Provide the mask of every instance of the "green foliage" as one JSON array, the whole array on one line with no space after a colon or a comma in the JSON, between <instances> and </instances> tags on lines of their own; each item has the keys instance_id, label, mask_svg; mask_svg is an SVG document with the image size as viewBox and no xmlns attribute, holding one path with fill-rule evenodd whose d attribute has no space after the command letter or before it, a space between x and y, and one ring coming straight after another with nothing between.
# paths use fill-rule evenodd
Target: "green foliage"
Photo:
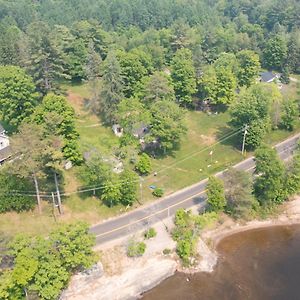
<instances>
[{"instance_id":1,"label":"green foliage","mask_svg":"<svg viewBox=\"0 0 300 300\"><path fill-rule=\"evenodd\" d=\"M95 243L95 238L89 234L89 228L88 224L82 223L76 223L71 225L64 225L60 227L52 233L49 238L52 243L56 245L56 251L58 252L58 256L63 265L68 271L75 272L82 269L86 269L90 268L95 261L95 255L92 250Z\"/></svg>"},{"instance_id":2,"label":"green foliage","mask_svg":"<svg viewBox=\"0 0 300 300\"><path fill-rule=\"evenodd\" d=\"M256 150L255 155L256 166L255 173L259 175L255 180L254 185L254 193L261 205L266 205L274 203L282 203L286 199L287 195L285 185L285 170L283 164L278 157L276 150L266 146L262 146L262 147Z\"/></svg>"},{"instance_id":3,"label":"green foliage","mask_svg":"<svg viewBox=\"0 0 300 300\"><path fill-rule=\"evenodd\" d=\"M142 153L136 165L135 164L135 169L142 175L148 175L151 171L151 162L150 158L146 153Z\"/></svg>"},{"instance_id":4,"label":"green foliage","mask_svg":"<svg viewBox=\"0 0 300 300\"><path fill-rule=\"evenodd\" d=\"M31 77L27 75L24 70L18 67L12 66L0 66L0 119L6 122L14 128L17 128L24 119L28 119L34 110L34 107L37 105L38 97Z\"/></svg>"},{"instance_id":5,"label":"green foliage","mask_svg":"<svg viewBox=\"0 0 300 300\"><path fill-rule=\"evenodd\" d=\"M138 176L133 172L129 170L126 170L121 173L120 178L121 186L120 184L121 195L122 193L120 202L124 205L129 205L131 206L137 199L137 193L138 181Z\"/></svg>"},{"instance_id":6,"label":"green foliage","mask_svg":"<svg viewBox=\"0 0 300 300\"><path fill-rule=\"evenodd\" d=\"M87 160L85 166L82 167L80 171L80 176L84 182L89 185L98 186L102 186L96 192L104 202L110 206L116 205L120 203L124 205L132 205L137 199L137 193L138 179L137 175L133 172L129 170L125 170L119 175L114 174L112 171L112 166L106 163L104 163L103 158L99 155L94 154Z\"/></svg>"},{"instance_id":7,"label":"green foliage","mask_svg":"<svg viewBox=\"0 0 300 300\"><path fill-rule=\"evenodd\" d=\"M81 162L82 158L78 148L77 140L79 135L75 127L75 114L74 110L68 103L65 97L59 96L52 94L48 94L50 95L45 96L41 104L37 108L32 118L34 122L43 126L48 135L53 134L61 136L64 142L64 145L62 150L66 159L68 159L74 163L77 164Z\"/></svg>"},{"instance_id":8,"label":"green foliage","mask_svg":"<svg viewBox=\"0 0 300 300\"><path fill-rule=\"evenodd\" d=\"M128 245L127 248L127 256L130 257L138 257L143 255L146 249L146 244L143 242L139 242L132 240L130 240Z\"/></svg>"},{"instance_id":9,"label":"green foliage","mask_svg":"<svg viewBox=\"0 0 300 300\"><path fill-rule=\"evenodd\" d=\"M231 168L226 172L225 181L225 194L227 203L226 207L226 211L230 213L234 218L241 218L246 219L250 216L252 209L255 204L255 200L253 196L253 189L252 182L250 178L249 174L244 171L239 170Z\"/></svg>"},{"instance_id":10,"label":"green foliage","mask_svg":"<svg viewBox=\"0 0 300 300\"><path fill-rule=\"evenodd\" d=\"M124 88L123 90L126 97L132 97L137 86L140 82L142 78L148 74L149 74L149 72L143 63L142 57L136 53L130 52L119 51L117 54L118 61L120 62L121 69L121 73L123 80L124 84Z\"/></svg>"},{"instance_id":11,"label":"green foliage","mask_svg":"<svg viewBox=\"0 0 300 300\"><path fill-rule=\"evenodd\" d=\"M171 76L173 81L176 98L181 105L186 106L191 105L192 101L192 96L196 91L196 87L195 70L193 64L191 51L188 49L178 49L173 58L171 63L172 69Z\"/></svg>"},{"instance_id":12,"label":"green foliage","mask_svg":"<svg viewBox=\"0 0 300 300\"><path fill-rule=\"evenodd\" d=\"M260 145L264 136L270 127L271 119L270 115L272 99L272 95L269 90L265 85L257 84L248 89L241 92L240 96L238 101L234 103L231 109L232 120L231 124L237 128L241 128L247 124L248 126L247 134L245 143L246 149L254 149ZM240 137L241 143L242 141L243 135L241 133Z\"/></svg>"},{"instance_id":13,"label":"green foliage","mask_svg":"<svg viewBox=\"0 0 300 300\"><path fill-rule=\"evenodd\" d=\"M80 175L79 173L80 178L84 181L85 184L90 185L98 186L99 185L103 185L105 181L111 178L112 174L112 173L111 169L109 165L104 163L101 155L93 154L92 154L90 158L86 161L84 166L80 169Z\"/></svg>"},{"instance_id":14,"label":"green foliage","mask_svg":"<svg viewBox=\"0 0 300 300\"><path fill-rule=\"evenodd\" d=\"M286 173L286 188L288 195L293 195L297 194L300 190L300 153L299 144L293 157L292 163L288 166Z\"/></svg>"},{"instance_id":15,"label":"green foliage","mask_svg":"<svg viewBox=\"0 0 300 300\"><path fill-rule=\"evenodd\" d=\"M153 196L158 197L162 197L164 193L164 190L161 188L155 188L152 193Z\"/></svg>"},{"instance_id":16,"label":"green foliage","mask_svg":"<svg viewBox=\"0 0 300 300\"><path fill-rule=\"evenodd\" d=\"M172 233L172 237L177 243L176 251L179 256L182 260L183 264L187 266L190 264L190 259L195 253L195 249L198 237L198 233L200 228L197 222L197 216L192 215L191 211L187 211L183 209L180 209L176 211L174 223L175 227Z\"/></svg>"},{"instance_id":17,"label":"green foliage","mask_svg":"<svg viewBox=\"0 0 300 300\"><path fill-rule=\"evenodd\" d=\"M47 94L49 91L53 91L57 90L57 84L59 79L65 78L67 79L68 77L65 73L64 61L61 55L50 39L50 28L46 23L41 21L37 21L30 24L27 29L28 41L28 58L25 63L29 72L33 78L38 89L43 95Z\"/></svg>"},{"instance_id":18,"label":"green foliage","mask_svg":"<svg viewBox=\"0 0 300 300\"><path fill-rule=\"evenodd\" d=\"M229 67L225 68L226 67L218 67L209 67L201 78L200 81L200 85L199 89L203 99L210 99L211 104L220 105L228 105L232 103L235 98L236 80L235 76L232 72Z\"/></svg>"},{"instance_id":19,"label":"green foliage","mask_svg":"<svg viewBox=\"0 0 300 300\"><path fill-rule=\"evenodd\" d=\"M208 205L210 211L217 211L215 212L223 211L226 205L226 201L225 197L224 186L222 180L216 177L210 177L208 181L208 183L206 187L207 192L206 192L208 199L207 201Z\"/></svg>"},{"instance_id":20,"label":"green foliage","mask_svg":"<svg viewBox=\"0 0 300 300\"><path fill-rule=\"evenodd\" d=\"M123 97L123 79L121 73L121 68L118 60L114 53L115 52L110 52L104 62L103 71L101 90L100 97L100 102L99 109L102 114L104 119L106 123L111 124L116 120L116 113L118 108L118 104L119 104Z\"/></svg>"},{"instance_id":21,"label":"green foliage","mask_svg":"<svg viewBox=\"0 0 300 300\"><path fill-rule=\"evenodd\" d=\"M0 274L0 291L1 299L21 299L25 298L24 291L29 295L37 294L41 299L50 300L58 298L63 288L65 288L72 274L79 270L90 267L96 262L96 257L92 250L96 239L88 233L88 224L80 223L61 226L46 239L41 237L30 238L22 236L17 236L14 241L10 244L11 254L14 260L14 264L13 269Z\"/></svg>"},{"instance_id":22,"label":"green foliage","mask_svg":"<svg viewBox=\"0 0 300 300\"><path fill-rule=\"evenodd\" d=\"M167 248L166 247L163 251L164 256L165 255L169 255L171 253L171 249Z\"/></svg>"},{"instance_id":23,"label":"green foliage","mask_svg":"<svg viewBox=\"0 0 300 300\"><path fill-rule=\"evenodd\" d=\"M155 72L155 73L151 75L148 77L144 77L142 84L141 91L137 92L137 94L147 106L149 106L154 102L160 101L163 100L174 100L175 98L174 90L172 85L171 84L170 79L165 73L161 72Z\"/></svg>"},{"instance_id":24,"label":"green foliage","mask_svg":"<svg viewBox=\"0 0 300 300\"><path fill-rule=\"evenodd\" d=\"M154 140L161 151L165 154L169 153L175 150L179 147L181 138L186 132L186 128L184 124L184 111L175 103L167 100L163 100L152 104L150 109L152 117L150 135L146 138L151 142Z\"/></svg>"},{"instance_id":25,"label":"green foliage","mask_svg":"<svg viewBox=\"0 0 300 300\"><path fill-rule=\"evenodd\" d=\"M287 48L286 41L280 36L278 35L274 37L269 39L264 50L263 57L264 55L264 65L267 67L272 69L272 68L276 69L281 70L281 69L286 58L287 52Z\"/></svg>"},{"instance_id":26,"label":"green foliage","mask_svg":"<svg viewBox=\"0 0 300 300\"><path fill-rule=\"evenodd\" d=\"M201 214L197 216L195 221L198 227L202 229L203 229L214 224L218 219L218 213L214 211L210 212L206 212Z\"/></svg>"},{"instance_id":27,"label":"green foliage","mask_svg":"<svg viewBox=\"0 0 300 300\"><path fill-rule=\"evenodd\" d=\"M250 50L243 50L239 52L238 52L236 57L237 57L238 62L239 66L237 74L238 84L240 86L245 86L249 87L251 84L255 82L256 76L257 78L259 73L260 67L259 56L254 52Z\"/></svg>"},{"instance_id":28,"label":"green foliage","mask_svg":"<svg viewBox=\"0 0 300 300\"><path fill-rule=\"evenodd\" d=\"M129 99L124 99L119 103L117 112L116 117L121 126L124 130L125 133L131 134L139 137L139 132L142 127L146 126L150 123L151 117L149 111L145 109L144 105L136 98L131 98Z\"/></svg>"},{"instance_id":29,"label":"green foliage","mask_svg":"<svg viewBox=\"0 0 300 300\"><path fill-rule=\"evenodd\" d=\"M295 121L298 114L297 103L296 105L295 101L290 100L283 102L283 112L281 117L281 121L280 123L281 127L282 127L287 130L292 131L294 128Z\"/></svg>"},{"instance_id":30,"label":"green foliage","mask_svg":"<svg viewBox=\"0 0 300 300\"><path fill-rule=\"evenodd\" d=\"M156 230L154 228L150 228L150 229L144 232L144 237L145 239L149 239L154 238L157 234Z\"/></svg>"},{"instance_id":31,"label":"green foliage","mask_svg":"<svg viewBox=\"0 0 300 300\"><path fill-rule=\"evenodd\" d=\"M11 211L18 211L16 212L26 211L34 208L35 204L35 199L31 196L22 195L12 192L16 190L27 191L32 190L32 184L29 183L27 179L22 179L10 174L7 171L1 170L0 175L0 183L1 187L0 194L0 213Z\"/></svg>"},{"instance_id":32,"label":"green foliage","mask_svg":"<svg viewBox=\"0 0 300 300\"><path fill-rule=\"evenodd\" d=\"M102 189L101 190L101 198L104 202L105 203L111 207L115 205L119 204L122 198L122 194L120 189L120 185L116 176L113 176L109 181L105 181Z\"/></svg>"}]
</instances>

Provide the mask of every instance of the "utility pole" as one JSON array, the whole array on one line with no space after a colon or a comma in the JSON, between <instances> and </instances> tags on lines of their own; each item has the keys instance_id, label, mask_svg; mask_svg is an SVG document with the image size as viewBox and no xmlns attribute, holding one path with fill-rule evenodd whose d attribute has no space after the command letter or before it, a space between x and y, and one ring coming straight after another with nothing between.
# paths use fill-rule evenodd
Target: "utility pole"
<instances>
[{"instance_id":1,"label":"utility pole","mask_svg":"<svg viewBox=\"0 0 300 300\"><path fill-rule=\"evenodd\" d=\"M242 155L244 155L245 150L245 146L246 136L248 132L247 131L247 130L249 126L246 124L244 128L243 142L242 145Z\"/></svg>"},{"instance_id":2,"label":"utility pole","mask_svg":"<svg viewBox=\"0 0 300 300\"><path fill-rule=\"evenodd\" d=\"M36 192L36 194L38 206L39 215L40 214L42 213L41 202L39 191L39 188L37 179L36 174L33 174L33 178L35 186Z\"/></svg>"},{"instance_id":3,"label":"utility pole","mask_svg":"<svg viewBox=\"0 0 300 300\"><path fill-rule=\"evenodd\" d=\"M54 172L54 176L56 188L56 192L58 201L58 205L60 214L63 214L63 210L62 206L60 193L58 183L57 176L56 172Z\"/></svg>"}]
</instances>

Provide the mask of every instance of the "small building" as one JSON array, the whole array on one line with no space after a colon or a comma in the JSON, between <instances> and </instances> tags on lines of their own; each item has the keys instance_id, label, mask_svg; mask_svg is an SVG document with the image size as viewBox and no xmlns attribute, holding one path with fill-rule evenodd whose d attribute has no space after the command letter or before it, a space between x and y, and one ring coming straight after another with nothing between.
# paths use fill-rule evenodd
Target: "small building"
<instances>
[{"instance_id":1,"label":"small building","mask_svg":"<svg viewBox=\"0 0 300 300\"><path fill-rule=\"evenodd\" d=\"M139 139L143 139L145 136L146 135L150 132L150 130L149 126L145 125L146 124L141 124L141 125L132 131L133 136Z\"/></svg>"},{"instance_id":2,"label":"small building","mask_svg":"<svg viewBox=\"0 0 300 300\"><path fill-rule=\"evenodd\" d=\"M11 156L11 151L10 147L9 138L6 134L6 133L2 125L0 123L0 164L1 164Z\"/></svg>"},{"instance_id":3,"label":"small building","mask_svg":"<svg viewBox=\"0 0 300 300\"><path fill-rule=\"evenodd\" d=\"M123 134L123 128L118 124L114 124L112 127L112 129L114 133L117 137L121 137Z\"/></svg>"},{"instance_id":4,"label":"small building","mask_svg":"<svg viewBox=\"0 0 300 300\"><path fill-rule=\"evenodd\" d=\"M263 72L259 75L261 75L260 82L270 83L280 78L280 74L275 74L271 72Z\"/></svg>"}]
</instances>

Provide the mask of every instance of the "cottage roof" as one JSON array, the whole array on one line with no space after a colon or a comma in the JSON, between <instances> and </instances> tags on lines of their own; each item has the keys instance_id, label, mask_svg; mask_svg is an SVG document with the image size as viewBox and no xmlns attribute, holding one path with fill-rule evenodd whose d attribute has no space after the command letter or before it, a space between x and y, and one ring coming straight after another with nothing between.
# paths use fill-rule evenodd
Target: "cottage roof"
<instances>
[{"instance_id":1,"label":"cottage roof","mask_svg":"<svg viewBox=\"0 0 300 300\"><path fill-rule=\"evenodd\" d=\"M9 158L11 155L11 149L9 145L8 147L6 147L0 150L0 163L1 163L5 160Z\"/></svg>"},{"instance_id":2,"label":"cottage roof","mask_svg":"<svg viewBox=\"0 0 300 300\"><path fill-rule=\"evenodd\" d=\"M0 122L0 134L4 133L5 131L5 130L1 124Z\"/></svg>"},{"instance_id":3,"label":"cottage roof","mask_svg":"<svg viewBox=\"0 0 300 300\"><path fill-rule=\"evenodd\" d=\"M272 81L276 78L277 78L276 74L275 74L271 72L264 72L262 73L261 74L261 80L264 82L268 82Z\"/></svg>"}]
</instances>

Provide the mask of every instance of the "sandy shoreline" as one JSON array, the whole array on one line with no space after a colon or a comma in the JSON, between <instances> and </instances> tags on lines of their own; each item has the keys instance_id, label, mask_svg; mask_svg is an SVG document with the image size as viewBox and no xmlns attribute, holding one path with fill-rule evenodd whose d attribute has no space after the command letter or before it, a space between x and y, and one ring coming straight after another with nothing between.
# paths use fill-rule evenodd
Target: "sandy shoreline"
<instances>
[{"instance_id":1,"label":"sandy shoreline","mask_svg":"<svg viewBox=\"0 0 300 300\"><path fill-rule=\"evenodd\" d=\"M79 274L73 277L68 288L61 297L62 300L81 300L85 299L96 300L106 299L117 300L128 300L140 298L143 293L151 289L167 278L173 275L176 271L188 273L203 272L212 272L218 260L218 255L216 248L220 241L231 235L250 230L267 227L300 224L300 196L295 200L287 203L282 207L283 211L277 218L260 221L255 220L242 224L238 224L228 217L222 224L218 224L216 228L204 231L201 235L197 248L197 250L201 257L192 268L185 269L181 267L180 262L175 254L165 256L162 253L165 248L175 250L176 245L166 230L166 225L170 229L172 225L172 219L155 224L155 228L158 234L154 239L145 241L147 245L146 253L141 257L133 259L126 256L126 245L128 242L128 237L116 242L117 244L110 244L102 246L103 252L101 256L98 273L86 275L87 274ZM142 231L133 237L141 240Z\"/></svg>"}]
</instances>

